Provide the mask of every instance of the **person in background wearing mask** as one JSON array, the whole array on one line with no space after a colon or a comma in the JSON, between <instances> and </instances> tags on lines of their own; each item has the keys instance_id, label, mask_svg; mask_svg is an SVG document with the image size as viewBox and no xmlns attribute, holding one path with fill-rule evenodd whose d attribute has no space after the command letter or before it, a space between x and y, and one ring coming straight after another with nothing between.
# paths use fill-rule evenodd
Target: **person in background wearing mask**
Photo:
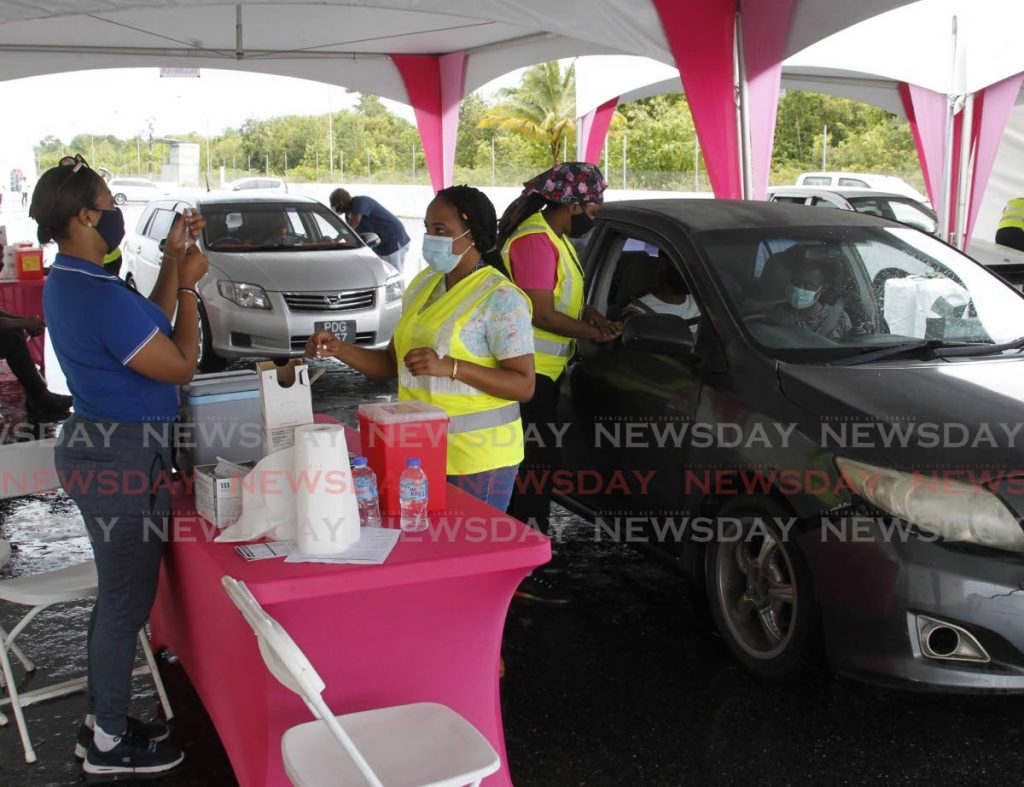
<instances>
[{"instance_id":1,"label":"person in background wearing mask","mask_svg":"<svg viewBox=\"0 0 1024 787\"><path fill-rule=\"evenodd\" d=\"M570 162L555 166L525 183L523 193L507 208L500 221L498 241L506 271L532 301L536 356L536 381L534 398L523 408L524 427L543 441L529 440L509 513L549 534L551 484L542 483L559 464L558 448L553 443L560 378L574 351L577 338L608 343L621 334L621 323L612 323L592 307L584 305L584 273L570 238L584 236L591 228L606 185L600 170L590 163ZM532 578L537 590L522 593L539 600L544 593L542 577Z\"/></svg>"},{"instance_id":2,"label":"person in background wearing mask","mask_svg":"<svg viewBox=\"0 0 1024 787\"><path fill-rule=\"evenodd\" d=\"M500 259L495 251L496 213L489 199L478 189L457 185L440 191L426 210L423 256L429 267L415 276L403 296L403 311L392 340L386 350L372 350L341 341L331 333L319 332L310 337L306 350L308 357L334 357L372 379L398 379L398 400L418 400L440 407L450 415L447 450L448 481L503 512L507 508L518 466L523 458L523 431L520 415L520 403L529 401L534 391L534 348L529 299L499 271Z\"/></svg>"},{"instance_id":3,"label":"person in background wearing mask","mask_svg":"<svg viewBox=\"0 0 1024 787\"><path fill-rule=\"evenodd\" d=\"M113 780L166 773L184 760L181 751L166 741L170 731L162 724L146 724L128 716L138 633L148 618L157 589L165 528L169 521L173 426L178 410L178 385L188 382L195 372L199 355L199 324L197 283L207 271L208 259L192 244L185 250L186 233L198 238L204 222L194 211L175 222L165 243L163 263L153 292L147 300L103 268L104 257L120 245L125 233L124 218L104 180L78 155L45 172L34 189L31 210L41 245L56 241L59 248L44 290L44 310L52 344L73 396L75 414L65 422L55 446L55 467L62 484L82 513L95 558L98 589L88 631L87 715L78 733L76 750L87 776Z\"/></svg>"},{"instance_id":4,"label":"person in background wearing mask","mask_svg":"<svg viewBox=\"0 0 1024 787\"><path fill-rule=\"evenodd\" d=\"M790 282L787 288L788 301L775 307L770 314L771 319L779 324L805 328L834 341L840 340L853 330L852 321L842 308L835 304L825 304L820 301L826 282L826 262L811 257L796 260L790 275ZM797 255L801 251L799 247L793 247Z\"/></svg>"},{"instance_id":5,"label":"person in background wearing mask","mask_svg":"<svg viewBox=\"0 0 1024 787\"><path fill-rule=\"evenodd\" d=\"M372 250L403 274L404 260L411 241L401 221L393 214L369 196L353 196L344 189L340 188L333 191L329 199L332 210L345 217L350 227L360 233L376 233L380 239L380 244Z\"/></svg>"}]
</instances>

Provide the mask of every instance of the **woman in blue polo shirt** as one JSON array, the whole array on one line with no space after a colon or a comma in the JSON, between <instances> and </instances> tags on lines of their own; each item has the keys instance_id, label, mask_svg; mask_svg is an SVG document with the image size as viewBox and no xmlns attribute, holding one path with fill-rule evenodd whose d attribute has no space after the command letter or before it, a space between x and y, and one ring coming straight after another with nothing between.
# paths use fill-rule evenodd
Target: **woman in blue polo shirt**
<instances>
[{"instance_id":1,"label":"woman in blue polo shirt","mask_svg":"<svg viewBox=\"0 0 1024 787\"><path fill-rule=\"evenodd\" d=\"M59 249L44 289L43 305L52 344L73 396L75 414L65 423L57 442L55 461L62 484L82 512L95 556L99 589L88 630L88 715L79 732L77 751L87 774L112 777L162 773L182 762L183 754L167 741L166 727L128 718L136 639L149 614L155 596L166 525L170 513L171 425L177 413L177 386L193 378L199 354L198 296L194 286L207 270L208 260L191 244L186 254L186 233L197 236L203 221L197 214L178 222L167 239L159 279L148 299L128 288L122 280L104 270L103 260L124 238L124 219L102 177L76 156L43 173L34 191L29 215L37 222L39 243L57 242Z\"/></svg>"}]
</instances>

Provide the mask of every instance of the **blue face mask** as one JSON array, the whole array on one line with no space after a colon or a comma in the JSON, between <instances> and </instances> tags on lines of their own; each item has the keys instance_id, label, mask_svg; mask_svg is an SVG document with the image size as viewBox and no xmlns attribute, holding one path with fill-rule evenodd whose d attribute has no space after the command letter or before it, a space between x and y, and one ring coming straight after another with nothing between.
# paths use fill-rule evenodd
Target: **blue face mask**
<instances>
[{"instance_id":1,"label":"blue face mask","mask_svg":"<svg viewBox=\"0 0 1024 787\"><path fill-rule=\"evenodd\" d=\"M460 254L455 254L452 250L454 241L468 234L468 230L455 238L443 236L423 235L422 252L424 259L431 268L440 273L445 274L453 270L459 263L469 248Z\"/></svg>"},{"instance_id":2,"label":"blue face mask","mask_svg":"<svg viewBox=\"0 0 1024 787\"><path fill-rule=\"evenodd\" d=\"M819 291L799 288L789 285L787 291L790 302L794 309L801 310L811 307L817 300L819 295Z\"/></svg>"}]
</instances>

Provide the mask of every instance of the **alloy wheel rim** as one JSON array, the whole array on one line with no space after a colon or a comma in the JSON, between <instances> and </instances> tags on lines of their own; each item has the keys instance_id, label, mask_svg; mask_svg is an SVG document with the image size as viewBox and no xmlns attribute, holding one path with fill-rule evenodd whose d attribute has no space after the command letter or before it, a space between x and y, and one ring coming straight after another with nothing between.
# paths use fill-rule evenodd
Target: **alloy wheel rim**
<instances>
[{"instance_id":1,"label":"alloy wheel rim","mask_svg":"<svg viewBox=\"0 0 1024 787\"><path fill-rule=\"evenodd\" d=\"M761 660L769 660L782 654L791 642L799 606L793 560L788 548L760 519L746 519L735 525L718 546L715 567L715 588L725 623L734 640L749 656Z\"/></svg>"}]
</instances>

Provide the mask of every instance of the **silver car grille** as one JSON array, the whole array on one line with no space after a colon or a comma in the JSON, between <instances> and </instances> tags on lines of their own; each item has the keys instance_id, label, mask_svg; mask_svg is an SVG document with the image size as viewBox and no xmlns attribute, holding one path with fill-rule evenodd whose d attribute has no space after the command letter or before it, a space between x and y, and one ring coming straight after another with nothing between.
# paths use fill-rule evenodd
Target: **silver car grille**
<instances>
[{"instance_id":1,"label":"silver car grille","mask_svg":"<svg viewBox=\"0 0 1024 787\"><path fill-rule=\"evenodd\" d=\"M300 312L338 312L359 310L373 308L377 294L375 289L333 292L307 292L303 293L287 292L283 293L284 300L291 311Z\"/></svg>"}]
</instances>

